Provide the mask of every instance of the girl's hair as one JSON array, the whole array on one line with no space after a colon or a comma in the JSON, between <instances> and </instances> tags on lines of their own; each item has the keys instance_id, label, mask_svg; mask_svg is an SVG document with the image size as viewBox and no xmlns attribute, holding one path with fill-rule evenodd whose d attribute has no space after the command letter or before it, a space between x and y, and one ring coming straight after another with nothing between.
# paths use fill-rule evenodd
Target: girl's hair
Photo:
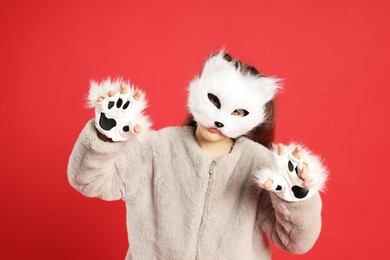
<instances>
[{"instance_id":1,"label":"girl's hair","mask_svg":"<svg viewBox=\"0 0 390 260\"><path fill-rule=\"evenodd\" d=\"M270 149L274 140L275 134L276 112L276 108L275 99L273 99L267 103L266 102L265 108L266 120L262 123L247 133L247 137L252 140ZM225 53L223 58L229 62L234 62L237 69L239 68L241 73L246 74L250 73L251 75L262 77L263 75L259 73L257 69L252 66L248 64L243 63L238 60L233 60L229 54ZM191 114L189 114L183 124L183 125L196 127L196 122Z\"/></svg>"}]
</instances>

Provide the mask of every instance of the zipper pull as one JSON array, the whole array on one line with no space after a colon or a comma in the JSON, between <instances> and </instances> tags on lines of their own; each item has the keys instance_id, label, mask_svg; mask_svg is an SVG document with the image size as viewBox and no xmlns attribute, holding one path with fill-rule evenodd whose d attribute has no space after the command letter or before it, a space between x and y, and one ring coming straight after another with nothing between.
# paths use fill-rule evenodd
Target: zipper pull
<instances>
[{"instance_id":1,"label":"zipper pull","mask_svg":"<svg viewBox=\"0 0 390 260\"><path fill-rule=\"evenodd\" d=\"M212 161L212 163L210 165L209 170L209 174L212 175L214 174L215 169L216 161Z\"/></svg>"}]
</instances>

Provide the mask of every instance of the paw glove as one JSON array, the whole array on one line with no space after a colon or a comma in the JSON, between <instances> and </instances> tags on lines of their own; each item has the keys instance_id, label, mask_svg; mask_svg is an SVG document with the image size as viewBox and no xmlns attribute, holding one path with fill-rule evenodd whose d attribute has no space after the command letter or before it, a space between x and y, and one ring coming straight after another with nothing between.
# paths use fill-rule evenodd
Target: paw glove
<instances>
[{"instance_id":1,"label":"paw glove","mask_svg":"<svg viewBox=\"0 0 390 260\"><path fill-rule=\"evenodd\" d=\"M100 83L92 81L88 98L89 98L89 107L95 108L95 124L98 131L114 141L124 141L139 138L141 134L134 131L134 127L138 124L141 128L141 131L144 132L148 130L151 124L147 116L143 115L143 111L146 107L147 103L143 96L139 100L135 100L133 96L137 90L127 82L120 80L112 81L108 79ZM125 85L127 90L125 94L120 93L120 85ZM109 91L115 91L115 95L111 97L107 96ZM97 99L101 97L105 98L100 102Z\"/></svg>"},{"instance_id":2,"label":"paw glove","mask_svg":"<svg viewBox=\"0 0 390 260\"><path fill-rule=\"evenodd\" d=\"M307 200L319 191L322 191L325 185L327 176L327 172L325 168L322 164L320 158L304 148L302 148L301 155L301 159L294 157L292 153L292 147L297 145L290 145L282 155L278 155L276 151L274 152L275 164L274 169L264 169L257 171L255 175L257 184L263 187L265 182L271 180L273 184L268 190L275 193L276 195L284 200L293 202ZM307 164L307 176L305 179L309 184L305 188L304 181L299 176L304 163Z\"/></svg>"}]
</instances>

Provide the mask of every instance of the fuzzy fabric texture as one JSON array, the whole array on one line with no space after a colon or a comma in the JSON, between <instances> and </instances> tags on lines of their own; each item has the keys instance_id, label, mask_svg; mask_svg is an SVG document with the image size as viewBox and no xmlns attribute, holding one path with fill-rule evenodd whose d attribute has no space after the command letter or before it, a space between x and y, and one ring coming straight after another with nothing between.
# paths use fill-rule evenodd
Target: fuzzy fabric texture
<instances>
[{"instance_id":1,"label":"fuzzy fabric texture","mask_svg":"<svg viewBox=\"0 0 390 260\"><path fill-rule=\"evenodd\" d=\"M194 137L194 127L172 127L146 133L143 142L136 141L126 142L104 142L98 138L94 120L91 120L82 131L72 152L68 166L68 177L72 186L87 197L98 197L105 200L124 200L127 208L127 225L130 248L125 259L271 259L267 235L278 247L293 253L304 253L312 247L317 239L321 228L321 200L318 192L308 200L300 202L289 202L281 199L274 194L261 188L256 184L254 173L264 168L277 169L272 151L242 136L236 140L231 152L213 161L201 151Z\"/></svg>"},{"instance_id":2,"label":"fuzzy fabric texture","mask_svg":"<svg viewBox=\"0 0 390 260\"><path fill-rule=\"evenodd\" d=\"M234 61L230 62L223 58L225 53L222 51L217 54L209 58L205 63L201 74L193 79L189 85L189 90L188 107L195 121L207 128L211 128L215 127L217 121L224 126L218 128L224 135L232 138L236 138L245 134L266 120L266 116L264 107L267 102L274 98L277 91L280 87L277 79L249 73L243 74L240 69ZM207 95L211 94L218 98L221 106L217 107L211 103ZM231 114L238 109L245 109L248 113L246 116L240 117Z\"/></svg>"}]
</instances>

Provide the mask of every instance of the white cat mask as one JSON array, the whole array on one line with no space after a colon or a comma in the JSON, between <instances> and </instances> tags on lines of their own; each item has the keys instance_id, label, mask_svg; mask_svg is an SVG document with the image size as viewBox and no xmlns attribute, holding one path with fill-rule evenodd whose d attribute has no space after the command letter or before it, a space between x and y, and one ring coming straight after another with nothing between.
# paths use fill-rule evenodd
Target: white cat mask
<instances>
[{"instance_id":1,"label":"white cat mask","mask_svg":"<svg viewBox=\"0 0 390 260\"><path fill-rule=\"evenodd\" d=\"M189 92L188 107L196 122L207 128L217 128L222 134L231 138L236 138L246 134L255 127L262 123L266 120L265 108L265 104L269 101L273 99L279 86L277 85L278 80L274 78L265 77L257 73L245 72L240 71L240 63L234 60L228 55L221 51L207 60L200 75L193 79L189 86ZM245 112L245 116L239 116L232 114L235 110L240 110ZM219 106L214 104L215 98L219 101Z\"/></svg>"}]
</instances>

